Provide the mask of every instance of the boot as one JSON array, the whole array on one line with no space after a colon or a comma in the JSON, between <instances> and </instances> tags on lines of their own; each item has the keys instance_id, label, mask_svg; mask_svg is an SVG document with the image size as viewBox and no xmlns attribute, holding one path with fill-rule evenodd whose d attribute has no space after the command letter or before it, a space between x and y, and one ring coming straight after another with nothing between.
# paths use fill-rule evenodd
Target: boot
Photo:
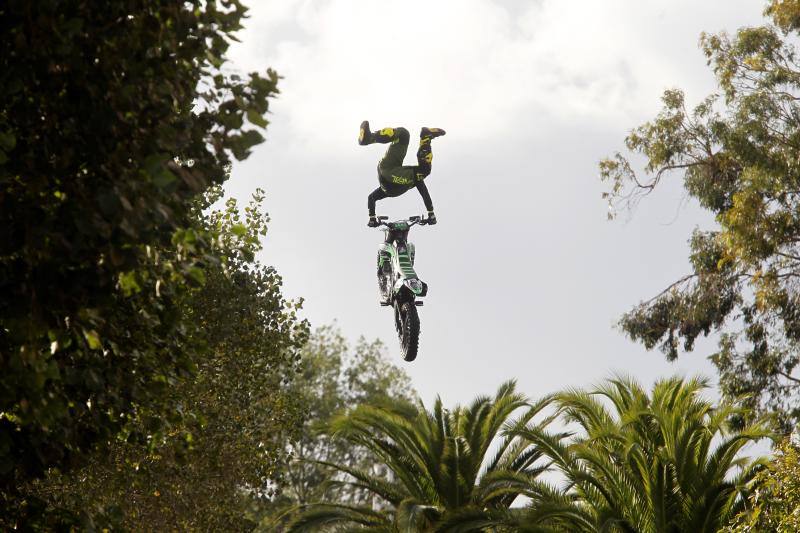
<instances>
[{"instance_id":1,"label":"boot","mask_svg":"<svg viewBox=\"0 0 800 533\"><path fill-rule=\"evenodd\" d=\"M395 139L395 134L402 134L403 131L407 136L407 131L402 128L384 128L374 132L370 130L368 121L362 121L359 132L359 144L364 145L375 143L385 144L390 143Z\"/></svg>"},{"instance_id":2,"label":"boot","mask_svg":"<svg viewBox=\"0 0 800 533\"><path fill-rule=\"evenodd\" d=\"M420 139L432 139L440 136L444 136L446 133L444 129L438 128L433 128L423 127L420 131Z\"/></svg>"},{"instance_id":3,"label":"boot","mask_svg":"<svg viewBox=\"0 0 800 533\"><path fill-rule=\"evenodd\" d=\"M372 138L372 134L370 130L368 121L363 121L360 126L359 133L358 141L360 145L367 145L373 142Z\"/></svg>"}]
</instances>

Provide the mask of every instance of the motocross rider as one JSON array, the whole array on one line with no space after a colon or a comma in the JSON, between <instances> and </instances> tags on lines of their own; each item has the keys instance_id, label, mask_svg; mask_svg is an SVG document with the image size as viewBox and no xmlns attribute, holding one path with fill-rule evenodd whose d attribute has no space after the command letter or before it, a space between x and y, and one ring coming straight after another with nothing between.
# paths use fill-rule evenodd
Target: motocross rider
<instances>
[{"instance_id":1,"label":"motocross rider","mask_svg":"<svg viewBox=\"0 0 800 533\"><path fill-rule=\"evenodd\" d=\"M420 139L416 166L403 166L403 161L408 149L409 133L405 128L384 128L375 132L371 132L368 121L361 122L358 141L360 145L368 145L374 143L391 143L383 157L378 164L379 187L368 196L369 227L375 227L379 224L375 214L375 201L390 197L396 197L415 187L423 198L428 214L428 224L435 224L436 220L430 195L423 180L430 174L432 161L431 142L434 138L445 135L444 129L423 127L420 132Z\"/></svg>"}]
</instances>

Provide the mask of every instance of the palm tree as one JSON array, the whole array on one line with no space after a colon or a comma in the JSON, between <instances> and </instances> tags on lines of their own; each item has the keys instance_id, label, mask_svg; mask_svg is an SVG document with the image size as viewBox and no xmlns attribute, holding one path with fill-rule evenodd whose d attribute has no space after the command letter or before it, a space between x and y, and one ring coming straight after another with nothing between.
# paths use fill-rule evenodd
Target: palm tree
<instances>
[{"instance_id":1,"label":"palm tree","mask_svg":"<svg viewBox=\"0 0 800 533\"><path fill-rule=\"evenodd\" d=\"M310 505L290 524L288 530L294 532L319 531L325 529L394 532L434 531L446 522L452 531L484 530L480 527L460 526L454 519L463 516L470 520L491 517L498 521L519 495L533 496L531 488L541 485L536 478L548 467L539 461L543 456L537 449L509 432L522 427L537 427L532 421L547 400L531 405L525 397L515 391L515 382L502 384L494 398L479 397L468 406L446 410L438 398L429 413L421 402L416 408L362 405L333 423L332 432L352 444L367 449L387 467L389 475L383 478L342 465L330 464L348 478L343 483L372 493L377 499L372 507L323 503ZM512 414L524 406L529 408L517 419L512 419Z\"/></svg>"},{"instance_id":2,"label":"palm tree","mask_svg":"<svg viewBox=\"0 0 800 533\"><path fill-rule=\"evenodd\" d=\"M576 424L579 431L575 435L553 434L538 425L517 430L517 434L545 453L566 479L567 495L554 498L548 506L535 501L525 516L515 515L506 525L523 532L549 513L559 515L571 525L564 530L640 533L716 532L741 510L747 485L764 460L751 461L738 455L745 445L771 435L765 423L759 421L738 431L728 425L733 416L745 414L743 409L725 401L717 407L700 395L708 385L704 380L672 378L656 382L650 395L632 379L616 378L591 391L571 390L554 396L552 402L567 424Z\"/></svg>"}]
</instances>

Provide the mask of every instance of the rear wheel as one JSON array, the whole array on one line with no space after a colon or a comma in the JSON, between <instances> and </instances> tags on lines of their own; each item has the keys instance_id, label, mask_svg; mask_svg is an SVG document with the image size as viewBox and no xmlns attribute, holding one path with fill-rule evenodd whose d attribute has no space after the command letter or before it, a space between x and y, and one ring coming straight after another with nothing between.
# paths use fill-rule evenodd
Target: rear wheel
<instances>
[{"instance_id":1,"label":"rear wheel","mask_svg":"<svg viewBox=\"0 0 800 533\"><path fill-rule=\"evenodd\" d=\"M420 327L420 322L416 307L413 301L407 301L396 305L396 325L403 359L407 361L413 361L417 357Z\"/></svg>"}]
</instances>

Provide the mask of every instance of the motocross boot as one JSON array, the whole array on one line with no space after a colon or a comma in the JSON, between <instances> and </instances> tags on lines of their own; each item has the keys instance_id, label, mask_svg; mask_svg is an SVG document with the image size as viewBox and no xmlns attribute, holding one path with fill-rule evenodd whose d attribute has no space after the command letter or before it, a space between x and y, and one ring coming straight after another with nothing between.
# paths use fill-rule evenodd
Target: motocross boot
<instances>
[{"instance_id":1,"label":"motocross boot","mask_svg":"<svg viewBox=\"0 0 800 533\"><path fill-rule=\"evenodd\" d=\"M360 126L359 133L359 137L358 141L360 145L366 145L374 143L379 143L384 144L392 142L395 138L395 128L384 128L378 131L372 132L368 121L363 121Z\"/></svg>"},{"instance_id":2,"label":"motocross boot","mask_svg":"<svg viewBox=\"0 0 800 533\"><path fill-rule=\"evenodd\" d=\"M446 133L446 131L440 128L433 128L423 127L420 131L420 139L432 139L440 136L444 136Z\"/></svg>"},{"instance_id":3,"label":"motocross boot","mask_svg":"<svg viewBox=\"0 0 800 533\"><path fill-rule=\"evenodd\" d=\"M367 145L372 143L372 135L370 130L368 121L363 121L360 126L359 130L358 143L361 145Z\"/></svg>"}]
</instances>

